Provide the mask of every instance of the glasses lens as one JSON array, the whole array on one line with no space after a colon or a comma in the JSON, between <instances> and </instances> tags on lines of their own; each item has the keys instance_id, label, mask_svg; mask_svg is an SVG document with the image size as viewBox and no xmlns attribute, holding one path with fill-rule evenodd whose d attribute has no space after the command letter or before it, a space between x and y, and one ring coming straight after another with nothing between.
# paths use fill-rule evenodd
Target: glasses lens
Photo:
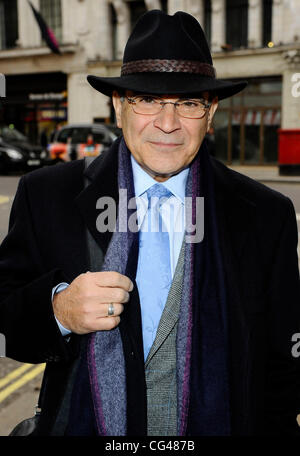
<instances>
[{"instance_id":1,"label":"glasses lens","mask_svg":"<svg viewBox=\"0 0 300 456\"><path fill-rule=\"evenodd\" d=\"M134 102L133 107L135 112L141 114L155 114L159 112L161 108L161 105L159 104L160 100L154 97L146 95L147 96L140 96L134 97Z\"/></svg>"},{"instance_id":2,"label":"glasses lens","mask_svg":"<svg viewBox=\"0 0 300 456\"><path fill-rule=\"evenodd\" d=\"M205 106L204 104L199 101L195 100L183 100L178 102L177 103L177 109L179 114L184 117L196 118L200 118L204 116L206 111Z\"/></svg>"},{"instance_id":3,"label":"glasses lens","mask_svg":"<svg viewBox=\"0 0 300 456\"><path fill-rule=\"evenodd\" d=\"M131 101L134 112L138 114L151 115L158 114L161 110L164 105L164 101L160 98L150 95L139 95L128 99ZM194 118L201 118L205 115L206 111L206 106L202 101L198 100L190 99L184 100L179 100L175 102L166 102L166 104L170 103L175 105L178 114L183 117Z\"/></svg>"}]
</instances>

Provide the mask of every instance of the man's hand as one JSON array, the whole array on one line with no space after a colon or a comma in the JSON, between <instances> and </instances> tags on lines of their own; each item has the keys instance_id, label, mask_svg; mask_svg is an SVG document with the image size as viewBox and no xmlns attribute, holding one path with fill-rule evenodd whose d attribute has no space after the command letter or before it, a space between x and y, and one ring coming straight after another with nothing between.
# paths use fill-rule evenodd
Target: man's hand
<instances>
[{"instance_id":1,"label":"man's hand","mask_svg":"<svg viewBox=\"0 0 300 456\"><path fill-rule=\"evenodd\" d=\"M129 278L117 272L110 271L108 272L88 272L80 275L64 290L54 296L53 301L53 308L55 316L62 325L74 333L83 334L101 330L110 330L116 327L120 322L120 316L124 308L123 303L129 302L129 293L133 288L133 283ZM114 305L114 316L108 316L108 309L110 304Z\"/></svg>"}]
</instances>

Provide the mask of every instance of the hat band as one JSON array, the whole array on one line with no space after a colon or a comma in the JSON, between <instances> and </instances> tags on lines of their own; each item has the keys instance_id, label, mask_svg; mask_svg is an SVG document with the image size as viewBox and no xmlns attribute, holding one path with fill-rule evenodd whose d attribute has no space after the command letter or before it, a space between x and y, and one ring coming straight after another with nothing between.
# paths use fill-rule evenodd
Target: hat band
<instances>
[{"instance_id":1,"label":"hat band","mask_svg":"<svg viewBox=\"0 0 300 456\"><path fill-rule=\"evenodd\" d=\"M210 77L215 79L216 74L215 68L211 65L207 63L203 63L198 61L178 60L156 59L145 59L143 60L132 61L127 63L123 63L121 71L121 76L137 73L150 72L164 72L187 73L192 73Z\"/></svg>"}]
</instances>

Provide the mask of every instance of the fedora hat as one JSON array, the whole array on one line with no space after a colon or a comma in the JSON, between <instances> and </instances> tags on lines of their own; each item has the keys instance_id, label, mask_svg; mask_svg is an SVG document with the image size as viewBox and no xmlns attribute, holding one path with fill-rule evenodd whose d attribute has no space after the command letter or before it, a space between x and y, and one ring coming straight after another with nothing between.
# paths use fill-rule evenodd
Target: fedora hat
<instances>
[{"instance_id":1,"label":"fedora hat","mask_svg":"<svg viewBox=\"0 0 300 456\"><path fill-rule=\"evenodd\" d=\"M247 85L247 81L235 82L215 78L217 73L214 68L210 51L205 35L198 21L190 14L180 11L171 16L159 10L151 10L140 17L129 38L125 47L120 77L100 77L89 75L87 79L91 86L105 95L111 96L114 90L118 91L131 90L135 92L155 94L196 94L205 91L212 92L221 99L229 97L239 92Z\"/></svg>"}]
</instances>

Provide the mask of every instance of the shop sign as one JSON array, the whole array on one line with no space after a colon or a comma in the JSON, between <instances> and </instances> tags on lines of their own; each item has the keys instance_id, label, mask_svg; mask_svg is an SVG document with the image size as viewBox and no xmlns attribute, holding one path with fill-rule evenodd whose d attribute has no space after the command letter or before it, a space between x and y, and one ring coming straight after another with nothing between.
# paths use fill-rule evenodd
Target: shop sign
<instances>
[{"instance_id":1,"label":"shop sign","mask_svg":"<svg viewBox=\"0 0 300 456\"><path fill-rule=\"evenodd\" d=\"M65 99L67 96L67 91L62 91L64 92L57 93L53 93L35 94L31 93L29 94L29 98L31 101L52 100L60 100L58 101Z\"/></svg>"}]
</instances>

